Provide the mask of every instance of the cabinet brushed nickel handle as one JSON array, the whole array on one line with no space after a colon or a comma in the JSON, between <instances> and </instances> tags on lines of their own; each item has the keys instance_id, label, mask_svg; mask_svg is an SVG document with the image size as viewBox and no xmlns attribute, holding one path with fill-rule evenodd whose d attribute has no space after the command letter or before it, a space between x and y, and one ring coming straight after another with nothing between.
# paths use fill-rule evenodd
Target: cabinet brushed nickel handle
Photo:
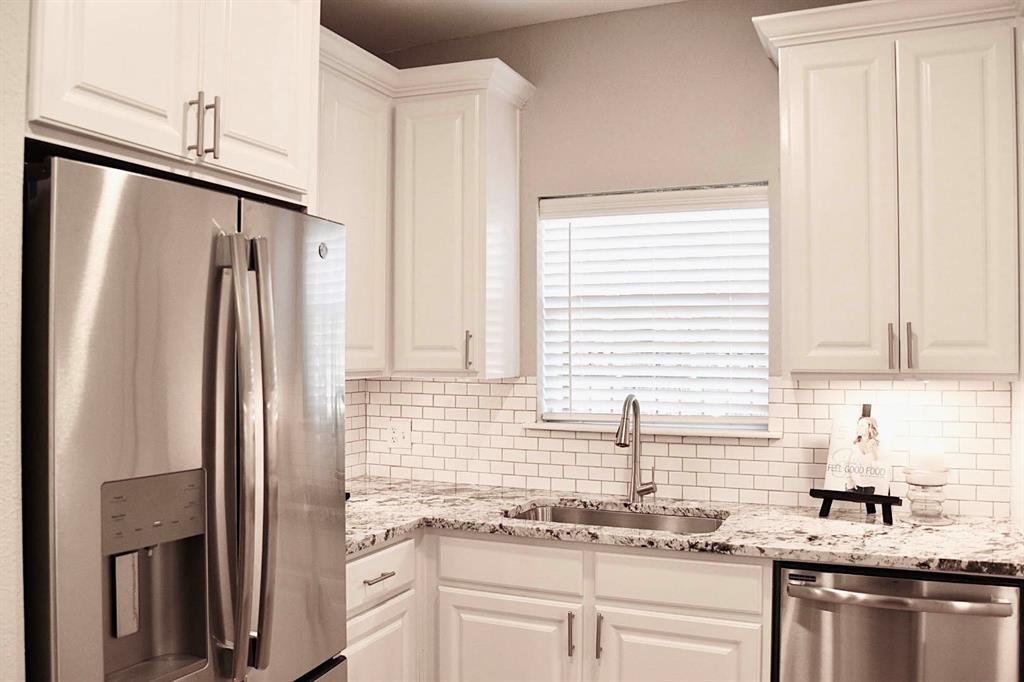
<instances>
[{"instance_id":1,"label":"cabinet brushed nickel handle","mask_svg":"<svg viewBox=\"0 0 1024 682\"><path fill-rule=\"evenodd\" d=\"M567 612L568 620L568 626L567 630L568 634L568 657L573 657L575 648L573 631L574 627L575 614L572 610Z\"/></svg>"},{"instance_id":2,"label":"cabinet brushed nickel handle","mask_svg":"<svg viewBox=\"0 0 1024 682\"><path fill-rule=\"evenodd\" d=\"M387 572L381 573L378 577L370 579L364 579L363 583L368 586L371 586L393 577L396 575L396 571L389 571Z\"/></svg>"},{"instance_id":3,"label":"cabinet brushed nickel handle","mask_svg":"<svg viewBox=\"0 0 1024 682\"><path fill-rule=\"evenodd\" d=\"M602 651L601 640L603 620L603 614L599 613L597 614L596 633L596 639L595 658L600 660Z\"/></svg>"},{"instance_id":4,"label":"cabinet brushed nickel handle","mask_svg":"<svg viewBox=\"0 0 1024 682\"><path fill-rule=\"evenodd\" d=\"M203 107L200 105L203 111L202 116L205 116L205 110L213 109L214 118L213 125L213 146L208 148L204 149L204 153L212 153L215 160L219 158L221 122L221 99L218 94L214 99L214 103Z\"/></svg>"},{"instance_id":5,"label":"cabinet brushed nickel handle","mask_svg":"<svg viewBox=\"0 0 1024 682\"><path fill-rule=\"evenodd\" d=\"M471 369L473 364L470 358L470 343L473 337L472 333L468 330L465 331L464 346L464 369Z\"/></svg>"},{"instance_id":6,"label":"cabinet brushed nickel handle","mask_svg":"<svg viewBox=\"0 0 1024 682\"><path fill-rule=\"evenodd\" d=\"M911 322L907 321L906 325L907 339L906 338L907 356L907 365L908 369L913 369L913 362L912 329Z\"/></svg>"},{"instance_id":7,"label":"cabinet brushed nickel handle","mask_svg":"<svg viewBox=\"0 0 1024 682\"><path fill-rule=\"evenodd\" d=\"M888 323L888 365L890 370L895 369L894 362L894 323Z\"/></svg>"},{"instance_id":8,"label":"cabinet brushed nickel handle","mask_svg":"<svg viewBox=\"0 0 1024 682\"><path fill-rule=\"evenodd\" d=\"M195 144L186 146L187 151L195 151L198 159L204 158L205 154L208 150L204 148L204 125L206 107L204 90L199 90L196 99L188 101L189 107L196 106L197 112L197 136Z\"/></svg>"}]
</instances>

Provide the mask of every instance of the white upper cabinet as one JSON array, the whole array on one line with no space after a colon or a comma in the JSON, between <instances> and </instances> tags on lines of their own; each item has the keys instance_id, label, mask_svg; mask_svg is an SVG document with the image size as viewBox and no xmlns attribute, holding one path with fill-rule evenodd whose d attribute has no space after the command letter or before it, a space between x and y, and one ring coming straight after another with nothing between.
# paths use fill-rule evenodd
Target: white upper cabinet
<instances>
[{"instance_id":1,"label":"white upper cabinet","mask_svg":"<svg viewBox=\"0 0 1024 682\"><path fill-rule=\"evenodd\" d=\"M282 188L287 199L296 200L309 188L315 112L319 3L301 0L149 0L140 3L111 0L77 0L73 2L33 2L28 119L28 136L72 145L216 182L232 178L257 182L256 192L270 186ZM200 91L205 107L199 110Z\"/></svg>"},{"instance_id":2,"label":"white upper cabinet","mask_svg":"<svg viewBox=\"0 0 1024 682\"><path fill-rule=\"evenodd\" d=\"M780 90L783 103L781 164L782 180L784 323L791 371L849 370L882 371L897 370L894 331L899 319L896 157L896 104L893 41L874 37L790 48L780 56Z\"/></svg>"},{"instance_id":3,"label":"white upper cabinet","mask_svg":"<svg viewBox=\"0 0 1024 682\"><path fill-rule=\"evenodd\" d=\"M316 77L318 70L318 3L307 0L205 0L202 88L208 97L219 96L221 111L212 110L211 118L220 117L219 131L215 122L208 120L207 125L212 127L208 146L217 146L219 154L205 155L204 161L300 190L309 187L311 131L315 127Z\"/></svg>"},{"instance_id":4,"label":"white upper cabinet","mask_svg":"<svg viewBox=\"0 0 1024 682\"><path fill-rule=\"evenodd\" d=\"M1013 26L1003 24L979 25L914 32L897 37L900 221L900 301L904 335L904 367L921 371L1016 372L1018 359L1018 259Z\"/></svg>"},{"instance_id":5,"label":"white upper cabinet","mask_svg":"<svg viewBox=\"0 0 1024 682\"><path fill-rule=\"evenodd\" d=\"M482 241L481 185L480 94L471 93L398 102L396 109L395 205L395 370L400 371L475 371L474 363L479 361L480 299L473 294L482 291L480 249Z\"/></svg>"},{"instance_id":6,"label":"white upper cabinet","mask_svg":"<svg viewBox=\"0 0 1024 682\"><path fill-rule=\"evenodd\" d=\"M1014 21L1020 6L1009 0L951 0L943 3L866 2L756 18L758 32L780 66L783 307L785 366L791 372L828 372L932 374L1017 374L1019 363L1018 154L1015 113Z\"/></svg>"},{"instance_id":7,"label":"white upper cabinet","mask_svg":"<svg viewBox=\"0 0 1024 682\"><path fill-rule=\"evenodd\" d=\"M156 0L126 3L109 0L81 0L77 2L36 2L32 4L31 83L28 118L172 155L185 155L187 145L195 142L195 110L189 111L186 102L196 96L199 62L200 3L175 0Z\"/></svg>"},{"instance_id":8,"label":"white upper cabinet","mask_svg":"<svg viewBox=\"0 0 1024 682\"><path fill-rule=\"evenodd\" d=\"M336 69L325 59L320 73L318 172L315 214L345 224L347 229L346 296L346 369L349 375L383 375L387 369L387 336L389 313L390 254L389 250L391 129L392 104L389 96L355 81ZM326 55L332 48L328 37L321 47Z\"/></svg>"},{"instance_id":9,"label":"white upper cabinet","mask_svg":"<svg viewBox=\"0 0 1024 682\"><path fill-rule=\"evenodd\" d=\"M518 321L518 243L519 111L534 88L500 61L468 62L472 70L485 69L479 78L487 87L474 90L398 98L395 111L394 270L394 373L399 374L436 373L494 378L517 376L519 366ZM418 90L439 75L437 66L410 70L411 90Z\"/></svg>"},{"instance_id":10,"label":"white upper cabinet","mask_svg":"<svg viewBox=\"0 0 1024 682\"><path fill-rule=\"evenodd\" d=\"M519 220L519 115L534 87L499 60L491 59L399 70L326 29L321 29L321 60L317 190L311 210L348 227L348 372L350 376L435 375L499 378L517 376L519 360L519 297L518 274Z\"/></svg>"}]
</instances>

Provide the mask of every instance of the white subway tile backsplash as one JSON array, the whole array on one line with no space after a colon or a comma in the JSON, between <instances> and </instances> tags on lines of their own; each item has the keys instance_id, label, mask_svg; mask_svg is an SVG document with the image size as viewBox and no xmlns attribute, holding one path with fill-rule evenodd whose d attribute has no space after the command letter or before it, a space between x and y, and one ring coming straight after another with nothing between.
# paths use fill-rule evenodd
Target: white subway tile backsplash
<instances>
[{"instance_id":1,"label":"white subway tile backsplash","mask_svg":"<svg viewBox=\"0 0 1024 682\"><path fill-rule=\"evenodd\" d=\"M815 504L806 493L810 487L822 485L832 419L846 406L872 403L880 422L882 441L895 463L893 492L903 495L907 491L901 469L909 463L911 450L920 445L942 445L950 471L947 510L951 513L1002 517L1010 515L1010 383L1005 381L773 380L769 391L771 423L782 435L778 439L644 435L642 464L647 470L655 464L660 495L707 501L783 504ZM627 451L615 447L611 434L529 429L536 420L536 385L533 377L491 382L452 379L414 380L349 380L346 395L346 473L352 477L368 474L401 478L549 489L564 492L625 494L629 475ZM398 449L387 441L387 428L395 421L411 427L411 447Z\"/></svg>"}]
</instances>

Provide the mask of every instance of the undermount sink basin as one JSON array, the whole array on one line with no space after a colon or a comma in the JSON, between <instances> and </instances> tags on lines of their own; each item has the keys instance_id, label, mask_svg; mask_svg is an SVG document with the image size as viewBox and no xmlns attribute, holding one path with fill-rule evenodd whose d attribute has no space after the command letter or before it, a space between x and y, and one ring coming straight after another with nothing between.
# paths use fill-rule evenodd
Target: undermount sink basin
<instances>
[{"instance_id":1,"label":"undermount sink basin","mask_svg":"<svg viewBox=\"0 0 1024 682\"><path fill-rule=\"evenodd\" d=\"M666 531L677 533L707 533L715 531L721 526L723 519L694 516L682 516L667 514L580 508L559 506L538 506L513 515L512 518L539 521Z\"/></svg>"}]
</instances>

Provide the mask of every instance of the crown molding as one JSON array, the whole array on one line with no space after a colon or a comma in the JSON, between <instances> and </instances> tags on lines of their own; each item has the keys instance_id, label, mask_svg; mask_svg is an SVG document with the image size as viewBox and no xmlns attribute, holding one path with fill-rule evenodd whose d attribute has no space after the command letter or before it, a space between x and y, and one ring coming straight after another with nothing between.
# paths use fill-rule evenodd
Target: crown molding
<instances>
[{"instance_id":1,"label":"crown molding","mask_svg":"<svg viewBox=\"0 0 1024 682\"><path fill-rule=\"evenodd\" d=\"M418 96L456 92L485 90L522 107L534 93L535 87L500 59L488 59L403 69L399 69L325 28L320 29L320 61L322 65L393 98Z\"/></svg>"},{"instance_id":2,"label":"crown molding","mask_svg":"<svg viewBox=\"0 0 1024 682\"><path fill-rule=\"evenodd\" d=\"M948 25L1014 18L1024 16L1024 0L870 0L863 2L830 6L752 18L762 45L773 61L778 63L778 49L797 45L888 33L939 27Z\"/></svg>"},{"instance_id":3,"label":"crown molding","mask_svg":"<svg viewBox=\"0 0 1024 682\"><path fill-rule=\"evenodd\" d=\"M396 96L405 97L464 91L486 90L506 99L519 107L523 106L533 94L535 87L501 60L497 58L419 67L401 70Z\"/></svg>"},{"instance_id":4,"label":"crown molding","mask_svg":"<svg viewBox=\"0 0 1024 682\"><path fill-rule=\"evenodd\" d=\"M320 64L329 68L390 97L394 97L400 76L400 70L326 28L320 27Z\"/></svg>"}]
</instances>

